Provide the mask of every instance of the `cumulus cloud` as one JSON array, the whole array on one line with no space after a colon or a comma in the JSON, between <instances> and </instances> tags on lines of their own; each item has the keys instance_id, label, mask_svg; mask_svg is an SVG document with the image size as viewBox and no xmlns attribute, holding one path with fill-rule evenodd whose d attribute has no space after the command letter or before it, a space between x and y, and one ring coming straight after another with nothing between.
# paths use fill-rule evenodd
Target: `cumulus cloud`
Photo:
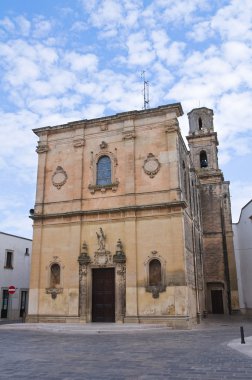
<instances>
[{"instance_id":1,"label":"cumulus cloud","mask_svg":"<svg viewBox=\"0 0 252 380\"><path fill-rule=\"evenodd\" d=\"M68 64L70 65L72 70L75 71L96 71L97 69L98 62L98 58L96 55L92 54L88 54L82 55L75 52L70 52L65 55L65 59Z\"/></svg>"},{"instance_id":2,"label":"cumulus cloud","mask_svg":"<svg viewBox=\"0 0 252 380\"><path fill-rule=\"evenodd\" d=\"M6 223L13 232L18 231L18 224L22 222L21 212L32 207L36 177L36 166L35 153L36 137L31 133L32 128L65 123L72 120L97 117L143 107L143 81L140 74L144 69L150 86L150 107L181 101L186 115L193 107L206 106L215 111L215 125L220 141L220 164L227 168L234 158L249 156L252 137L252 113L251 109L252 99L252 55L251 38L252 4L250 0L213 0L183 0L176 2L169 0L88 0L80 0L70 8L59 9L59 18L18 14L7 15L0 20L0 83L1 87L0 132L1 141L5 141L0 152L0 164L8 192L14 185L23 195L24 201L19 205L14 198L19 223L15 223L9 212L11 202L5 198L2 215ZM240 207L243 198L251 194L251 183L238 182L244 189L234 207ZM185 114L180 122L184 136L188 132L188 122ZM27 189L28 183L31 187L26 196L21 188ZM233 185L233 203L237 185ZM10 134L12 139L5 139L6 133Z\"/></svg>"},{"instance_id":3,"label":"cumulus cloud","mask_svg":"<svg viewBox=\"0 0 252 380\"><path fill-rule=\"evenodd\" d=\"M153 62L155 58L155 52L150 41L146 38L145 33L140 31L141 32L131 34L128 39L127 43L128 51L128 60L129 64L134 65L139 65L143 66L151 64L151 62Z\"/></svg>"}]
</instances>

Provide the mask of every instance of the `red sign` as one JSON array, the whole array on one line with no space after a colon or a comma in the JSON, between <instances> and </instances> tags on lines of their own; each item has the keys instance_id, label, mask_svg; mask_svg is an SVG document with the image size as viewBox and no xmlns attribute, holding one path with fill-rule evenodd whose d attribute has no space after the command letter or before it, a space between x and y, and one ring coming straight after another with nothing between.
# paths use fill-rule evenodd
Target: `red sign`
<instances>
[{"instance_id":1,"label":"red sign","mask_svg":"<svg viewBox=\"0 0 252 380\"><path fill-rule=\"evenodd\" d=\"M16 290L15 286L9 286L8 291L9 294L14 294Z\"/></svg>"}]
</instances>

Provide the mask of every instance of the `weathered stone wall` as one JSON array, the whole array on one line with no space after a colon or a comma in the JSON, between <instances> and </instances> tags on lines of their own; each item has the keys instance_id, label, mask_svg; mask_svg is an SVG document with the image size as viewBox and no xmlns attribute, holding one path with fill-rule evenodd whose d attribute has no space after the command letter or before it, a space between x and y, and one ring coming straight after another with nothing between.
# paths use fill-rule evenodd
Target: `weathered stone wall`
<instances>
[{"instance_id":1,"label":"weathered stone wall","mask_svg":"<svg viewBox=\"0 0 252 380\"><path fill-rule=\"evenodd\" d=\"M92 269L101 267L101 263L97 261L97 255L101 254L98 248L97 233L101 228L106 236L103 267L116 267L116 300L116 321L121 321L122 304L118 301L125 291L125 321L155 322L160 321L176 326L176 317L179 325L187 325L190 301L188 290L184 222L184 209L190 196L188 155L180 134L177 119L180 111L178 106L146 112L123 114L114 117L81 122L36 131L40 137L38 148L39 157L37 193L34 216L34 258L32 266L30 320L44 320L91 321L92 299ZM96 185L96 167L98 159L103 155L110 156L112 175L111 186L104 187ZM148 286L148 262L155 257L162 263L162 282L157 290ZM125 278L122 271L112 259L119 238L121 240L126 260ZM61 281L57 289L50 289L50 267L51 263L59 263L61 270ZM88 250L88 260L80 271L78 260L84 241ZM187 267L193 277L193 262ZM86 299L80 304L80 294ZM191 318L195 317L195 311L193 307ZM183 180L185 171L188 181ZM196 295L190 292L190 299Z\"/></svg>"}]
</instances>

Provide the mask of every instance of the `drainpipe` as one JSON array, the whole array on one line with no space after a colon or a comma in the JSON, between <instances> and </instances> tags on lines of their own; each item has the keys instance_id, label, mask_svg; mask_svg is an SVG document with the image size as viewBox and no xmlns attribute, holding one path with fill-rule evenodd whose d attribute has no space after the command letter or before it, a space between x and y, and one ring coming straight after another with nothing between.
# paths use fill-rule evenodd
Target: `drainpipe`
<instances>
[{"instance_id":1,"label":"drainpipe","mask_svg":"<svg viewBox=\"0 0 252 380\"><path fill-rule=\"evenodd\" d=\"M226 241L225 224L225 220L223 208L223 198L222 196L220 202L221 215L221 219L222 239L223 252L224 262L224 269L227 286L227 292L228 310L230 316L232 312L231 301L230 279L229 272L228 260L227 245Z\"/></svg>"},{"instance_id":2,"label":"drainpipe","mask_svg":"<svg viewBox=\"0 0 252 380\"><path fill-rule=\"evenodd\" d=\"M195 244L195 229L194 222L195 224L195 219L193 218L192 232L193 244L193 252L194 270L194 280L195 284L196 302L196 312L197 322L199 325L201 317L199 299L199 295L198 282L197 263L196 253Z\"/></svg>"}]
</instances>

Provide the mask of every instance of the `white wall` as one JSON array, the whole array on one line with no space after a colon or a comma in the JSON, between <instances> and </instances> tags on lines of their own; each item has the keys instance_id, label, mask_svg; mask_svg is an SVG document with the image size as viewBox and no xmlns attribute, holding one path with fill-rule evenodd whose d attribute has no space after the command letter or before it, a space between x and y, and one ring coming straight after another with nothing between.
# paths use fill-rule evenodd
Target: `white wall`
<instances>
[{"instance_id":1,"label":"white wall","mask_svg":"<svg viewBox=\"0 0 252 380\"><path fill-rule=\"evenodd\" d=\"M252 313L252 200L242 208L240 216L238 223L233 224L235 253L237 268L237 272L239 293L241 312Z\"/></svg>"},{"instance_id":2,"label":"white wall","mask_svg":"<svg viewBox=\"0 0 252 380\"><path fill-rule=\"evenodd\" d=\"M11 295L9 299L8 315L7 319L19 319L20 306L21 298L21 290L29 290L30 267L32 248L32 240L0 232L0 313L2 308L2 303L3 289L8 289L9 285L14 285L17 289L14 295ZM10 250L13 251L13 269L9 269L5 268L6 260L6 250ZM26 248L29 248L29 255L25 255ZM1 319L1 313L0 316Z\"/></svg>"}]
</instances>

